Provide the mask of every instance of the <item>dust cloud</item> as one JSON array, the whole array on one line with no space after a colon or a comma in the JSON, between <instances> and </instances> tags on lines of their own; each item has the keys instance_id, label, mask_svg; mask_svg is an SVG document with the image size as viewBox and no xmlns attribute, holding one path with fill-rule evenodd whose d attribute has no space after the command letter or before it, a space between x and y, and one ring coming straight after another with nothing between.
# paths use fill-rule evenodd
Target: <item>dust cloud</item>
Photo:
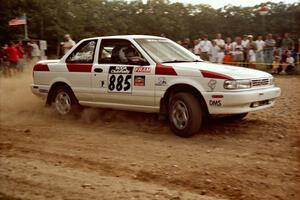
<instances>
[{"instance_id":1,"label":"dust cloud","mask_svg":"<svg viewBox=\"0 0 300 200\"><path fill-rule=\"evenodd\" d=\"M168 124L165 122L157 120L157 114L151 114L133 112L121 111L108 109L88 108L86 107L82 109L78 116L60 116L53 107L45 105L46 100L36 96L31 92L30 87L33 81L32 76L32 72L33 64L29 64L25 68L23 72L11 77L7 77L1 76L0 79L0 123L21 123L25 122L30 118L32 122L40 123L44 124L48 123L55 125L59 120L69 124L74 124L75 126L86 125L86 124L103 126L103 124L111 126L125 127L129 127L135 130L139 130L142 126L144 131L165 128L167 132Z\"/></svg>"}]
</instances>

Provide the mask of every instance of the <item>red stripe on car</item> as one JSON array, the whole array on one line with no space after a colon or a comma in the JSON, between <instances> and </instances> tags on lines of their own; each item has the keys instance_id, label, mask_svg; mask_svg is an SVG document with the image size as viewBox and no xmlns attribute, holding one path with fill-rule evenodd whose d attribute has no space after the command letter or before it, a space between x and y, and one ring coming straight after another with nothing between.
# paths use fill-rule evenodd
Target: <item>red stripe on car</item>
<instances>
[{"instance_id":1,"label":"red stripe on car","mask_svg":"<svg viewBox=\"0 0 300 200\"><path fill-rule=\"evenodd\" d=\"M91 72L92 66L92 64L67 64L68 71L71 72Z\"/></svg>"},{"instance_id":2,"label":"red stripe on car","mask_svg":"<svg viewBox=\"0 0 300 200\"><path fill-rule=\"evenodd\" d=\"M229 80L234 80L232 77L225 75L214 72L212 72L204 70L200 70L200 73L201 71L203 77L208 78L222 79Z\"/></svg>"},{"instance_id":3,"label":"red stripe on car","mask_svg":"<svg viewBox=\"0 0 300 200\"><path fill-rule=\"evenodd\" d=\"M33 69L33 71L49 71L49 69L47 65L45 64L36 64Z\"/></svg>"},{"instance_id":4,"label":"red stripe on car","mask_svg":"<svg viewBox=\"0 0 300 200\"><path fill-rule=\"evenodd\" d=\"M173 67L171 66L166 66L161 64L157 64L155 70L155 74L158 75L172 75L176 76L177 74Z\"/></svg>"}]
</instances>

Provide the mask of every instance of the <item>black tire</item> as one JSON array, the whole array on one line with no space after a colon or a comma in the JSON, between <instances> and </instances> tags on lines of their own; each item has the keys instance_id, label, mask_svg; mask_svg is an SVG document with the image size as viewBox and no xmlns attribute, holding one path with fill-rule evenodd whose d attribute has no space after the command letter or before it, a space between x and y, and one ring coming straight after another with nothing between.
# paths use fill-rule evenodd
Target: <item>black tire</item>
<instances>
[{"instance_id":1,"label":"black tire","mask_svg":"<svg viewBox=\"0 0 300 200\"><path fill-rule=\"evenodd\" d=\"M57 86L53 91L52 99L51 101L51 105L53 106L57 113L63 116L68 115L72 115L77 116L80 112L82 109L78 102L78 101L74 94L72 90L66 86ZM65 101L65 107L64 109L63 105ZM61 105L62 107L58 106Z\"/></svg>"},{"instance_id":2,"label":"black tire","mask_svg":"<svg viewBox=\"0 0 300 200\"><path fill-rule=\"evenodd\" d=\"M171 130L177 135L181 137L186 137L184 138L190 137L196 134L200 129L202 124L203 116L203 109L202 109L200 101L193 95L189 93L185 93L181 92L177 93L173 96L171 98L169 102L169 119Z\"/></svg>"},{"instance_id":3,"label":"black tire","mask_svg":"<svg viewBox=\"0 0 300 200\"><path fill-rule=\"evenodd\" d=\"M248 113L243 113L239 114L235 114L224 117L229 120L234 120L232 121L237 120L241 120L246 117Z\"/></svg>"}]
</instances>

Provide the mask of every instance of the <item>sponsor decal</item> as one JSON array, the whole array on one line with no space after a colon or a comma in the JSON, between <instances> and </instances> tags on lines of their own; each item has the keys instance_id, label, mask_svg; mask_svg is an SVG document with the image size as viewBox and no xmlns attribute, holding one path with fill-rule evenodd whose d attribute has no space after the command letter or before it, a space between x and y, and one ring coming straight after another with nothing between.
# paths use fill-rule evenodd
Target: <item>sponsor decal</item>
<instances>
[{"instance_id":1,"label":"sponsor decal","mask_svg":"<svg viewBox=\"0 0 300 200\"><path fill-rule=\"evenodd\" d=\"M145 76L134 76L134 86L145 86Z\"/></svg>"},{"instance_id":2,"label":"sponsor decal","mask_svg":"<svg viewBox=\"0 0 300 200\"><path fill-rule=\"evenodd\" d=\"M149 67L145 67L139 66L141 67L135 67L135 72L142 73L150 73L151 72L151 68Z\"/></svg>"},{"instance_id":3,"label":"sponsor decal","mask_svg":"<svg viewBox=\"0 0 300 200\"><path fill-rule=\"evenodd\" d=\"M219 107L222 106L222 101L220 100L209 100L209 105L211 106L215 106Z\"/></svg>"},{"instance_id":4,"label":"sponsor decal","mask_svg":"<svg viewBox=\"0 0 300 200\"><path fill-rule=\"evenodd\" d=\"M215 79L211 79L208 83L208 86L211 90L212 91L215 89L217 82Z\"/></svg>"},{"instance_id":5,"label":"sponsor decal","mask_svg":"<svg viewBox=\"0 0 300 200\"><path fill-rule=\"evenodd\" d=\"M167 81L165 77L158 77L157 82L154 84L157 86L166 86L167 85Z\"/></svg>"},{"instance_id":6,"label":"sponsor decal","mask_svg":"<svg viewBox=\"0 0 300 200\"><path fill-rule=\"evenodd\" d=\"M122 66L111 66L109 69L109 74L132 74L133 68L134 67Z\"/></svg>"},{"instance_id":7,"label":"sponsor decal","mask_svg":"<svg viewBox=\"0 0 300 200\"><path fill-rule=\"evenodd\" d=\"M132 77L133 67L129 66L112 66L109 68L108 81L108 92L114 92L131 93L132 91Z\"/></svg>"}]
</instances>

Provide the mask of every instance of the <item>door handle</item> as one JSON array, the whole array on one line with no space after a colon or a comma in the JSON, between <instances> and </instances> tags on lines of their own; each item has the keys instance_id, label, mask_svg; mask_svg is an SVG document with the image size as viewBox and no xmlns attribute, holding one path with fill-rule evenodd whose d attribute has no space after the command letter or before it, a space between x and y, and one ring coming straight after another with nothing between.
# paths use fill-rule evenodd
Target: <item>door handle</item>
<instances>
[{"instance_id":1,"label":"door handle","mask_svg":"<svg viewBox=\"0 0 300 200\"><path fill-rule=\"evenodd\" d=\"M94 72L98 72L99 73L103 72L103 69L101 68L96 68L95 67Z\"/></svg>"}]
</instances>

